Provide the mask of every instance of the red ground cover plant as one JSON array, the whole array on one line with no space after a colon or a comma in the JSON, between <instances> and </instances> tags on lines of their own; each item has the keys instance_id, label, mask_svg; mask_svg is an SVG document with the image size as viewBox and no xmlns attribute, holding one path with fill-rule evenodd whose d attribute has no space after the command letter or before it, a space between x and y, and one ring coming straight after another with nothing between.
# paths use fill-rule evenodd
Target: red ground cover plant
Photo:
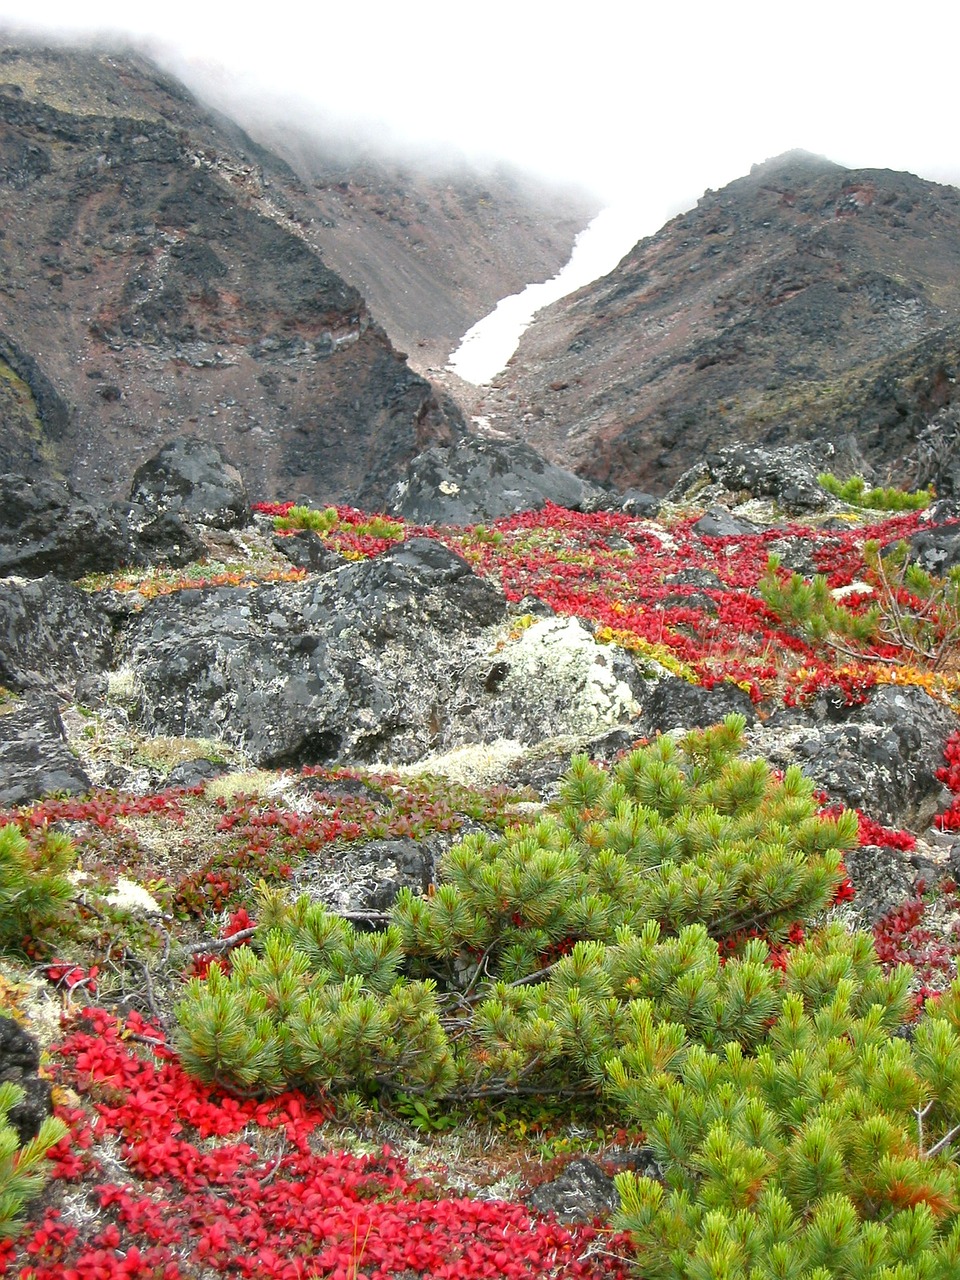
<instances>
[{"instance_id":1,"label":"red ground cover plant","mask_svg":"<svg viewBox=\"0 0 960 1280\"><path fill-rule=\"evenodd\" d=\"M466 528L422 528L394 520L407 536L433 536L470 560L479 574L498 580L508 599L516 603L531 595L545 602L558 614L578 617L594 625L597 636L681 665L682 673L708 687L727 680L742 686L756 703L771 695L792 704L804 703L824 691L850 704L864 701L871 686L887 674L865 658L838 664L834 654L819 651L788 632L765 606L756 589L771 553L786 541L800 538L812 546L816 570L827 575L831 587L844 587L863 574L863 544L871 538L885 543L909 536L919 525L920 513L893 516L875 524L828 532L797 524L729 538L702 537L694 531L695 515L666 527L620 513L576 513L548 503L541 509ZM350 534L371 519L350 507L337 508L337 529L324 537L342 553L355 558L379 554L395 540ZM689 569L708 569L721 580L719 590L667 582L667 578ZM267 516L287 515L294 503L258 503L254 509Z\"/></svg>"},{"instance_id":2,"label":"red ground cover plant","mask_svg":"<svg viewBox=\"0 0 960 1280\"><path fill-rule=\"evenodd\" d=\"M141 1052L128 1037L157 1042L158 1031L135 1016L124 1026L103 1010L90 1008L73 1025L54 1055L57 1080L80 1094L84 1105L59 1107L72 1132L54 1152L54 1191L68 1192L29 1225L17 1242L0 1245L0 1274L27 1280L189 1280L199 1276L245 1276L263 1280L430 1278L545 1277L593 1280L625 1278L624 1242L589 1226L567 1228L508 1202L445 1197L426 1182L412 1177L389 1149L364 1157L323 1149L324 1106L291 1091L265 1103L212 1094L185 1075L164 1048ZM84 1236L80 1226L94 1208L99 1213L97 1234Z\"/></svg>"}]
</instances>

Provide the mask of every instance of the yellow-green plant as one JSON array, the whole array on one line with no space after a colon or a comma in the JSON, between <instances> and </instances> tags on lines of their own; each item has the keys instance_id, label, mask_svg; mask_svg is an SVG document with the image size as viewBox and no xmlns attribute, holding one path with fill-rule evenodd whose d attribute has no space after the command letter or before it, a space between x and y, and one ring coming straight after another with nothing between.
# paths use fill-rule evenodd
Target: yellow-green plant
<instances>
[{"instance_id":1,"label":"yellow-green plant","mask_svg":"<svg viewBox=\"0 0 960 1280\"><path fill-rule=\"evenodd\" d=\"M852 506L889 512L919 510L929 505L934 496L932 489L928 488L913 492L909 492L895 487L869 487L862 476L854 476L843 482L830 471L818 474L818 482L827 492Z\"/></svg>"},{"instance_id":2,"label":"yellow-green plant","mask_svg":"<svg viewBox=\"0 0 960 1280\"><path fill-rule=\"evenodd\" d=\"M67 1135L67 1126L57 1117L46 1117L36 1136L21 1146L17 1132L9 1122L9 1112L23 1099L24 1091L21 1086L11 1082L1 1082L0 1087L0 1237L11 1237L17 1235L21 1227L20 1217L26 1204L40 1193L46 1180L45 1162L49 1151Z\"/></svg>"},{"instance_id":3,"label":"yellow-green plant","mask_svg":"<svg viewBox=\"0 0 960 1280\"><path fill-rule=\"evenodd\" d=\"M287 515L274 517L274 528L282 532L305 530L310 530L321 534L333 528L338 523L338 514L336 508L331 506L321 511L306 506L296 505L291 507Z\"/></svg>"}]
</instances>

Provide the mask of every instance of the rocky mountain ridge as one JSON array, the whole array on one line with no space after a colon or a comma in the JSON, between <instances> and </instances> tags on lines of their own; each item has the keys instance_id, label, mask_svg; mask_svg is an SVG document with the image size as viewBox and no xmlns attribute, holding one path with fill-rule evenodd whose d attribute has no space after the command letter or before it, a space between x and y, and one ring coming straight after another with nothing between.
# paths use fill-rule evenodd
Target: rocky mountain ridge
<instances>
[{"instance_id":1,"label":"rocky mountain ridge","mask_svg":"<svg viewBox=\"0 0 960 1280\"><path fill-rule=\"evenodd\" d=\"M935 414L951 404L956 394L960 305L960 192L890 170L849 170L805 153L790 153L765 163L717 192L708 191L695 207L637 245L611 274L541 311L486 403L496 425L590 479L662 492L704 452L737 442L779 443L816 440L850 447L865 466L902 481L919 477L918 437Z\"/></svg>"}]
</instances>

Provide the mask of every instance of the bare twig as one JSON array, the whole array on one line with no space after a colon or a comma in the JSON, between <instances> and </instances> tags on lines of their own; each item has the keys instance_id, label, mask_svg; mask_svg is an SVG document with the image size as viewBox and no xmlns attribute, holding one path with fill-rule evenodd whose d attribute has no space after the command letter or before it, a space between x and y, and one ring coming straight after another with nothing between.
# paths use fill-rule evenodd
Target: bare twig
<instances>
[{"instance_id":1,"label":"bare twig","mask_svg":"<svg viewBox=\"0 0 960 1280\"><path fill-rule=\"evenodd\" d=\"M188 955L208 954L219 954L240 945L253 936L256 930L255 926L237 932L224 939L212 940L196 944L185 948Z\"/></svg>"}]
</instances>

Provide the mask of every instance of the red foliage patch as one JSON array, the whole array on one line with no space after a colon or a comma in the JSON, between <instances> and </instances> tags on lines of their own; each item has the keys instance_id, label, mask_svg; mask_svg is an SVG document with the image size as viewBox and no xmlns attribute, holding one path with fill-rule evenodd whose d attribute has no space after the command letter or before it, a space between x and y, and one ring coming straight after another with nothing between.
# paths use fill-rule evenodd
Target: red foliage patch
<instances>
[{"instance_id":1,"label":"red foliage patch","mask_svg":"<svg viewBox=\"0 0 960 1280\"><path fill-rule=\"evenodd\" d=\"M596 1226L569 1228L534 1216L519 1204L440 1197L427 1183L411 1177L387 1148L374 1158L315 1149L326 1110L294 1091L265 1102L213 1095L186 1075L163 1047L142 1058L124 1035L159 1040L155 1029L134 1017L123 1027L106 1012L92 1008L57 1050L57 1078L87 1097L87 1109L60 1108L72 1132L54 1152L54 1178L82 1183L100 1210L101 1231L88 1240L62 1213L52 1210L0 1253L0 1273L37 1280L184 1280L201 1274L249 1277L265 1280L432 1278L543 1277L617 1280L627 1274L622 1262L595 1251L601 1242ZM97 1144L110 1140L130 1178L107 1182L96 1154ZM265 1139L272 1156L256 1149Z\"/></svg>"}]
</instances>

